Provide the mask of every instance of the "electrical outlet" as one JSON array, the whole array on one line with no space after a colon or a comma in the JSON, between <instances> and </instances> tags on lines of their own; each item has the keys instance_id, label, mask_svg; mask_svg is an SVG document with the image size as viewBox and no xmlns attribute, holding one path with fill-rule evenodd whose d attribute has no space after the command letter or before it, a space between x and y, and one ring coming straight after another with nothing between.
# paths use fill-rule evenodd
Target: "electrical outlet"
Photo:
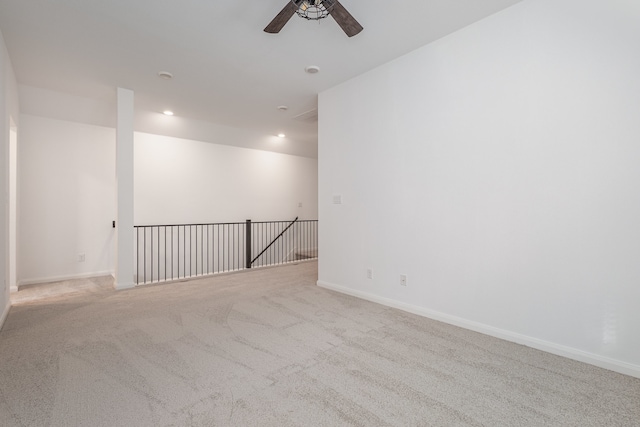
<instances>
[{"instance_id":1,"label":"electrical outlet","mask_svg":"<svg viewBox=\"0 0 640 427\"><path fill-rule=\"evenodd\" d=\"M83 253L79 254L78 255L78 262L85 262L85 254Z\"/></svg>"},{"instance_id":2,"label":"electrical outlet","mask_svg":"<svg viewBox=\"0 0 640 427\"><path fill-rule=\"evenodd\" d=\"M368 279L373 279L373 274L372 269L368 269L366 270L367 278Z\"/></svg>"},{"instance_id":3,"label":"electrical outlet","mask_svg":"<svg viewBox=\"0 0 640 427\"><path fill-rule=\"evenodd\" d=\"M400 285L403 286L407 286L407 275L405 274L401 274L400 277Z\"/></svg>"}]
</instances>

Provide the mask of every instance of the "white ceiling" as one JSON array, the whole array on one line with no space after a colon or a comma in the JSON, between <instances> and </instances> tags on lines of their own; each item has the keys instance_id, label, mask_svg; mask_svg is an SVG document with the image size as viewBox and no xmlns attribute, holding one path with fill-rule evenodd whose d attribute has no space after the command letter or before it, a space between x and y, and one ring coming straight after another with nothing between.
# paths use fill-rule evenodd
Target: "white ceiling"
<instances>
[{"instance_id":1,"label":"white ceiling","mask_svg":"<svg viewBox=\"0 0 640 427\"><path fill-rule=\"evenodd\" d=\"M172 108L177 116L273 135L284 131L294 153L317 153L317 123L293 119L298 115L315 108L318 93L514 4L521 0L425 0L416 2L340 0L346 8L362 25L365 31L349 39L331 17L321 21L307 21L295 15L278 35L267 34L262 30L283 7L287 0L240 1L236 0L0 0L0 25L19 84L88 98L113 100L116 86L134 90L137 110L157 112ZM305 74L304 67L316 64L322 70L316 75ZM156 77L159 70L174 73L174 79L167 81ZM278 111L276 107L283 104L290 107L286 112Z\"/></svg>"}]
</instances>

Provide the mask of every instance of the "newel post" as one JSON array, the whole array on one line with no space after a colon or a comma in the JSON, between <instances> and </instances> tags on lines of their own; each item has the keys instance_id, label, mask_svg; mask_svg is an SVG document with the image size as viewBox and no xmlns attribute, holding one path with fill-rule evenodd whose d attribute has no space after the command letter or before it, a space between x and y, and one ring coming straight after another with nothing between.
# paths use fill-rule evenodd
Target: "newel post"
<instances>
[{"instance_id":1,"label":"newel post","mask_svg":"<svg viewBox=\"0 0 640 427\"><path fill-rule=\"evenodd\" d=\"M246 237L245 242L245 266L247 269L251 269L252 259L252 249L251 244L252 240L251 231L252 227L251 226L251 220L247 218L246 222L245 237Z\"/></svg>"}]
</instances>

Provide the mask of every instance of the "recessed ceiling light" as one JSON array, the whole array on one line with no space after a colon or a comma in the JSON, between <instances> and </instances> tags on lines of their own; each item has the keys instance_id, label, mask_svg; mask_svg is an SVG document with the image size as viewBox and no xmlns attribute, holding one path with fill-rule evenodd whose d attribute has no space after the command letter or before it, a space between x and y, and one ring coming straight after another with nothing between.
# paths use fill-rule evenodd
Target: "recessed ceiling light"
<instances>
[{"instance_id":1,"label":"recessed ceiling light","mask_svg":"<svg viewBox=\"0 0 640 427\"><path fill-rule=\"evenodd\" d=\"M310 74L315 74L319 72L320 70L319 66L311 65L305 68L305 72L309 73Z\"/></svg>"},{"instance_id":2,"label":"recessed ceiling light","mask_svg":"<svg viewBox=\"0 0 640 427\"><path fill-rule=\"evenodd\" d=\"M284 105L281 105L276 108L281 111L286 111L288 110L288 106Z\"/></svg>"},{"instance_id":3,"label":"recessed ceiling light","mask_svg":"<svg viewBox=\"0 0 640 427\"><path fill-rule=\"evenodd\" d=\"M173 116L174 114L173 112L169 110L165 110L164 112L163 110L163 114L169 116Z\"/></svg>"},{"instance_id":4,"label":"recessed ceiling light","mask_svg":"<svg viewBox=\"0 0 640 427\"><path fill-rule=\"evenodd\" d=\"M158 76L163 79L168 80L172 79L173 78L173 74L169 72L165 71L160 71L159 73L158 71Z\"/></svg>"},{"instance_id":5,"label":"recessed ceiling light","mask_svg":"<svg viewBox=\"0 0 640 427\"><path fill-rule=\"evenodd\" d=\"M283 133L279 133L277 136L280 138L284 138L287 136Z\"/></svg>"}]
</instances>

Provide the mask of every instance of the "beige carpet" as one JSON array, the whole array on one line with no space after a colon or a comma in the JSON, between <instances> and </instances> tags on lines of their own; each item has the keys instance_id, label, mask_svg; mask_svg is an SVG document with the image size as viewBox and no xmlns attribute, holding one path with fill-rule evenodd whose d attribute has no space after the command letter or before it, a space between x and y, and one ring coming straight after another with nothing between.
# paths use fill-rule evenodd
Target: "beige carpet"
<instances>
[{"instance_id":1,"label":"beige carpet","mask_svg":"<svg viewBox=\"0 0 640 427\"><path fill-rule=\"evenodd\" d=\"M100 287L61 296L20 302L12 308L0 336L0 426L540 426L640 426L640 380L315 287L317 263L304 263L173 284L152 286L117 292Z\"/></svg>"}]
</instances>

